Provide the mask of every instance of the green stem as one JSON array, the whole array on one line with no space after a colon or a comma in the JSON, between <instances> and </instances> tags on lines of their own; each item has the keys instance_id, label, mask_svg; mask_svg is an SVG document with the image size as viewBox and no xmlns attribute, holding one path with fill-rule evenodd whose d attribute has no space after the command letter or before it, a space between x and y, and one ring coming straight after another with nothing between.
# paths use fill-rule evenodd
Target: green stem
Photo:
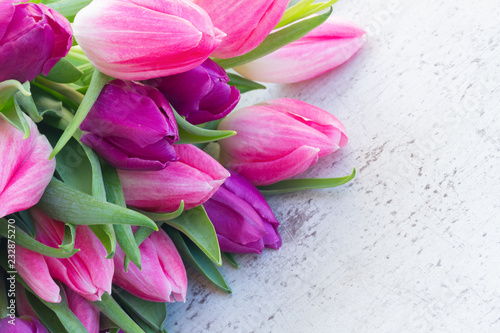
<instances>
[{"instance_id":1,"label":"green stem","mask_svg":"<svg viewBox=\"0 0 500 333\"><path fill-rule=\"evenodd\" d=\"M55 91L49 88L44 85L39 83L35 80L30 82L32 83L31 84L39 88L53 96L57 99L64 103L65 105L71 108L76 110L77 109L79 105L74 103L74 102L66 97Z\"/></svg>"},{"instance_id":2,"label":"green stem","mask_svg":"<svg viewBox=\"0 0 500 333\"><path fill-rule=\"evenodd\" d=\"M112 321L120 327L124 332L129 333L137 333L144 332L127 314L118 304L108 293L104 293L101 298L101 301L92 302L96 307Z\"/></svg>"},{"instance_id":3,"label":"green stem","mask_svg":"<svg viewBox=\"0 0 500 333\"><path fill-rule=\"evenodd\" d=\"M99 95L105 84L113 78L101 73L97 70L95 70L90 83L88 90L83 99L74 117L64 132L54 148L54 149L49 158L53 158L66 144L77 131L80 125L83 121L89 112Z\"/></svg>"},{"instance_id":4,"label":"green stem","mask_svg":"<svg viewBox=\"0 0 500 333\"><path fill-rule=\"evenodd\" d=\"M78 107L82 102L84 98L84 95L73 89L69 87L65 84L56 83L45 78L39 76L39 77L35 78L35 82L40 84L54 91L70 100L74 104Z\"/></svg>"}]
</instances>

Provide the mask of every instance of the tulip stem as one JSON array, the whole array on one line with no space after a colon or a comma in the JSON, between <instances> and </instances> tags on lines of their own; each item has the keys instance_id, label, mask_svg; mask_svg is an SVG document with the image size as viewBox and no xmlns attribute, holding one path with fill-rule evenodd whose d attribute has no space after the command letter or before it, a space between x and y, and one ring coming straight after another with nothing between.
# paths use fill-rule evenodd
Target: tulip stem
<instances>
[{"instance_id":1,"label":"tulip stem","mask_svg":"<svg viewBox=\"0 0 500 333\"><path fill-rule=\"evenodd\" d=\"M113 298L106 291L102 296L100 301L92 302L96 307L112 321L120 327L124 332L129 333L137 333L144 332L127 314Z\"/></svg>"},{"instance_id":2,"label":"tulip stem","mask_svg":"<svg viewBox=\"0 0 500 333\"><path fill-rule=\"evenodd\" d=\"M84 95L77 91L69 87L65 84L56 83L40 76L34 79L34 84L43 89L40 85L44 86L61 95L71 102L70 106L76 109L82 102L84 98Z\"/></svg>"}]
</instances>

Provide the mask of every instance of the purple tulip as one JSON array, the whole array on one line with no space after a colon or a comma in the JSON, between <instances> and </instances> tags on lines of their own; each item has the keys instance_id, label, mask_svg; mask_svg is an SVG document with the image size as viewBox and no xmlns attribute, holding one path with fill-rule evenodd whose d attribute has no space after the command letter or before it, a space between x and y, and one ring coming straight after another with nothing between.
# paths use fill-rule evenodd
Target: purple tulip
<instances>
[{"instance_id":1,"label":"purple tulip","mask_svg":"<svg viewBox=\"0 0 500 333\"><path fill-rule=\"evenodd\" d=\"M140 247L142 259L142 270L140 270L133 264L130 265L126 273L124 269L124 261L125 253L118 247L114 258L115 266L115 271L113 282L130 293L136 296L150 301L161 302L173 302L174 298L178 301L185 301L187 289L187 281L186 272L181 258L175 246L165 231L161 230L152 234L145 240L141 243Z\"/></svg>"},{"instance_id":2,"label":"purple tulip","mask_svg":"<svg viewBox=\"0 0 500 333\"><path fill-rule=\"evenodd\" d=\"M222 251L236 253L261 253L264 247L276 249L280 248L282 243L281 238L277 230L279 223L276 219L271 209L262 195L253 184L242 176L233 171L230 171L231 175L218 190L204 205L208 215L215 228L219 242L220 247Z\"/></svg>"},{"instance_id":3,"label":"purple tulip","mask_svg":"<svg viewBox=\"0 0 500 333\"><path fill-rule=\"evenodd\" d=\"M70 23L67 19L57 12L42 4L27 3L13 4L14 1L1 1L0 7L0 81L14 79L23 82L31 80L41 73L47 75L56 63L67 54L72 44L72 35Z\"/></svg>"},{"instance_id":4,"label":"purple tulip","mask_svg":"<svg viewBox=\"0 0 500 333\"><path fill-rule=\"evenodd\" d=\"M0 320L0 332L9 333L7 332L16 333L50 333L45 327L38 319L28 316L23 316L18 318L12 319L9 317L4 318Z\"/></svg>"},{"instance_id":5,"label":"purple tulip","mask_svg":"<svg viewBox=\"0 0 500 333\"><path fill-rule=\"evenodd\" d=\"M189 71L179 74L148 80L145 83L158 89L164 95L174 108L180 115L185 116L187 121L193 124L199 124L223 118L234 109L240 99L240 95L239 91L236 87L228 85L229 79L225 70L212 60L208 58L203 64Z\"/></svg>"},{"instance_id":6,"label":"purple tulip","mask_svg":"<svg viewBox=\"0 0 500 333\"><path fill-rule=\"evenodd\" d=\"M165 168L169 162L178 160L172 144L180 139L173 112L164 96L156 89L142 84L129 81L113 80L105 86L80 128L84 131L90 132L82 136L82 141L97 152L103 159L116 168L128 170L160 170Z\"/></svg>"}]
</instances>

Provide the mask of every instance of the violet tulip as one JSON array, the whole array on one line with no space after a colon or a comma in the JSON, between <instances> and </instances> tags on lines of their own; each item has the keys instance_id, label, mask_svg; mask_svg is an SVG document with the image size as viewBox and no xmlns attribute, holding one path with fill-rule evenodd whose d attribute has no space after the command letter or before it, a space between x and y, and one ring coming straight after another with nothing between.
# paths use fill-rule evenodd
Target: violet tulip
<instances>
[{"instance_id":1,"label":"violet tulip","mask_svg":"<svg viewBox=\"0 0 500 333\"><path fill-rule=\"evenodd\" d=\"M0 332L9 333L9 332L16 333L50 333L47 329L38 319L28 316L23 316L13 319L6 317L0 320ZM10 323L13 321L14 324Z\"/></svg>"},{"instance_id":2,"label":"violet tulip","mask_svg":"<svg viewBox=\"0 0 500 333\"><path fill-rule=\"evenodd\" d=\"M217 46L224 35L220 30L215 29L209 16L198 6L187 0L154 1L140 0L94 0L77 14L74 21L74 35L79 44L93 65L100 71L116 78L127 80L142 80L180 73L191 69L201 64Z\"/></svg>"},{"instance_id":3,"label":"violet tulip","mask_svg":"<svg viewBox=\"0 0 500 333\"><path fill-rule=\"evenodd\" d=\"M57 12L42 4L26 3L19 3L14 5L15 1L1 1L0 7L0 81L12 79L22 82L32 80L41 73L47 75L56 63L67 54L72 44L72 35L70 23L67 19Z\"/></svg>"},{"instance_id":4,"label":"violet tulip","mask_svg":"<svg viewBox=\"0 0 500 333\"><path fill-rule=\"evenodd\" d=\"M180 139L173 112L164 96L156 89L142 84L129 81L113 80L105 86L86 118L80 126L83 131L90 132L83 136L81 140L95 151L110 164L117 168L132 170L159 170L165 168L169 162L177 160L176 154L172 144Z\"/></svg>"},{"instance_id":5,"label":"violet tulip","mask_svg":"<svg viewBox=\"0 0 500 333\"><path fill-rule=\"evenodd\" d=\"M338 119L326 111L304 102L297 100L284 98L271 100L261 104L240 109L232 113L220 123L219 129L224 130L229 129L237 131L237 135L220 141L222 158L227 167L239 173L256 185L267 185L300 174L317 161L318 157L329 154L346 145L348 139L344 127Z\"/></svg>"},{"instance_id":6,"label":"violet tulip","mask_svg":"<svg viewBox=\"0 0 500 333\"><path fill-rule=\"evenodd\" d=\"M221 250L226 252L237 253L261 253L264 247L277 249L281 247L281 238L277 230L279 223L276 219L271 209L263 196L254 185L242 176L231 170L231 175L218 190L204 205L207 213L215 228Z\"/></svg>"},{"instance_id":7,"label":"violet tulip","mask_svg":"<svg viewBox=\"0 0 500 333\"><path fill-rule=\"evenodd\" d=\"M210 16L215 26L225 32L227 35L222 41L211 55L218 58L228 58L238 56L246 53L254 49L263 41L279 22L285 11L288 4L289 0L193 0L193 2L203 8Z\"/></svg>"},{"instance_id":8,"label":"violet tulip","mask_svg":"<svg viewBox=\"0 0 500 333\"><path fill-rule=\"evenodd\" d=\"M127 204L150 212L173 212L178 208L182 200L184 200L186 210L193 208L203 203L211 197L230 174L212 157L195 146L187 144L183 145L173 145L180 160L171 163L167 168L157 171L136 171L118 170L119 175Z\"/></svg>"},{"instance_id":9,"label":"violet tulip","mask_svg":"<svg viewBox=\"0 0 500 333\"><path fill-rule=\"evenodd\" d=\"M293 83L313 78L341 65L352 57L365 43L362 37L365 33L359 26L345 19L333 17L298 40L289 44L270 54L249 63L233 68L239 73L249 79L263 82L282 83Z\"/></svg>"},{"instance_id":10,"label":"violet tulip","mask_svg":"<svg viewBox=\"0 0 500 333\"><path fill-rule=\"evenodd\" d=\"M193 124L199 124L223 118L234 109L240 99L240 95L239 91L236 87L228 85L229 79L225 70L212 60L208 58L203 64L189 71L183 73L165 77L148 80L145 83L158 89L167 99L172 106L180 115L185 116L187 121Z\"/></svg>"},{"instance_id":11,"label":"violet tulip","mask_svg":"<svg viewBox=\"0 0 500 333\"><path fill-rule=\"evenodd\" d=\"M38 202L51 179L55 169L56 160L49 160L49 156L52 151L52 148L46 137L40 134L35 123L28 117L23 114L30 127L30 135L27 139L23 139L23 133L17 129L1 116L0 117L0 217L29 208Z\"/></svg>"},{"instance_id":12,"label":"violet tulip","mask_svg":"<svg viewBox=\"0 0 500 333\"><path fill-rule=\"evenodd\" d=\"M162 302L185 301L187 289L187 281L186 272L181 258L175 246L165 231L161 229L157 232L154 232L145 240L139 246L142 258L142 270L140 270L132 263L129 265L127 273L124 269L124 252L118 248L114 257L115 267L115 271L113 283L119 286L135 296L151 301Z\"/></svg>"},{"instance_id":13,"label":"violet tulip","mask_svg":"<svg viewBox=\"0 0 500 333\"><path fill-rule=\"evenodd\" d=\"M113 259L106 259L106 251L104 247L88 226L80 225L76 229L75 248L81 250L69 258L62 259L44 256L39 253L26 249L18 245L16 249L16 269L22 278L39 297L48 302L57 303L61 301L60 290L54 279L62 282L85 299L92 301L100 300L104 292L111 293L111 286L114 269ZM35 207L30 209L30 213L35 223L37 235L36 239L46 245L57 248L62 242L64 235L64 223L52 219L46 215L39 209Z\"/></svg>"}]
</instances>

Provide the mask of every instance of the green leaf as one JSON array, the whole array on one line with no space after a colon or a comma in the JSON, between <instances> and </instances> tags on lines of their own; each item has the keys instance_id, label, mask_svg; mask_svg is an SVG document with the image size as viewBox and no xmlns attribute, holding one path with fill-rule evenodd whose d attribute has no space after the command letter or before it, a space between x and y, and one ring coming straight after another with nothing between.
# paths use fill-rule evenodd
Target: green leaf
<instances>
[{"instance_id":1,"label":"green leaf","mask_svg":"<svg viewBox=\"0 0 500 333\"><path fill-rule=\"evenodd\" d=\"M180 139L176 144L188 144L203 143L213 141L215 141L226 138L236 135L236 131L228 131L210 130L206 129L193 125L188 122L175 111L174 112L175 116L178 126L179 131Z\"/></svg>"},{"instance_id":2,"label":"green leaf","mask_svg":"<svg viewBox=\"0 0 500 333\"><path fill-rule=\"evenodd\" d=\"M40 301L40 299L30 292L25 291L26 299L28 300L29 304L36 314L38 318L45 327L51 332L57 332L63 333L68 332L64 326L58 318L54 311L53 311Z\"/></svg>"},{"instance_id":3,"label":"green leaf","mask_svg":"<svg viewBox=\"0 0 500 333\"><path fill-rule=\"evenodd\" d=\"M74 249L76 234L76 228L73 224L65 223L64 234L63 240L61 245L59 245L60 248L67 252L72 252Z\"/></svg>"},{"instance_id":4,"label":"green leaf","mask_svg":"<svg viewBox=\"0 0 500 333\"><path fill-rule=\"evenodd\" d=\"M328 8L339 0L332 0L325 2L319 3L315 3L314 0L303 0L287 9L275 29L279 28L294 22Z\"/></svg>"},{"instance_id":5,"label":"green leaf","mask_svg":"<svg viewBox=\"0 0 500 333\"><path fill-rule=\"evenodd\" d=\"M6 277L3 271L3 269L0 269L0 319L2 319L8 316L9 315L7 291L6 292L5 279Z\"/></svg>"},{"instance_id":6,"label":"green leaf","mask_svg":"<svg viewBox=\"0 0 500 333\"><path fill-rule=\"evenodd\" d=\"M113 290L113 294L116 299L131 316L137 318L136 322L147 332L149 331L156 332L161 332L165 324L167 316L166 302L154 302L145 300L135 296L116 286Z\"/></svg>"},{"instance_id":7,"label":"green leaf","mask_svg":"<svg viewBox=\"0 0 500 333\"><path fill-rule=\"evenodd\" d=\"M239 268L239 266L232 253L224 252L222 252L222 256L235 268Z\"/></svg>"},{"instance_id":8,"label":"green leaf","mask_svg":"<svg viewBox=\"0 0 500 333\"><path fill-rule=\"evenodd\" d=\"M225 281L222 275L215 264L193 243L187 239L186 239L176 230L171 228L167 228L167 231L183 259L208 279L208 280L221 289L229 293L232 292L230 288Z\"/></svg>"},{"instance_id":9,"label":"green leaf","mask_svg":"<svg viewBox=\"0 0 500 333\"><path fill-rule=\"evenodd\" d=\"M156 224L144 215L123 207L103 201L75 189L53 178L47 187L38 205L47 215L57 220L79 225L116 224L144 226L157 230Z\"/></svg>"},{"instance_id":10,"label":"green leaf","mask_svg":"<svg viewBox=\"0 0 500 333\"><path fill-rule=\"evenodd\" d=\"M0 115L4 117L8 122L19 130L23 133L23 139L27 139L30 135L30 129L29 125L24 117L23 113L18 103L14 97L13 97L7 101L0 110Z\"/></svg>"},{"instance_id":11,"label":"green leaf","mask_svg":"<svg viewBox=\"0 0 500 333\"><path fill-rule=\"evenodd\" d=\"M242 94L253 90L260 89L266 89L266 86L265 86L254 81L250 80L238 75L231 73L227 73L227 74L230 79L228 83L229 85L234 86L239 90Z\"/></svg>"},{"instance_id":12,"label":"green leaf","mask_svg":"<svg viewBox=\"0 0 500 333\"><path fill-rule=\"evenodd\" d=\"M33 93L31 96L27 96L23 93L19 91L15 95L15 99L19 106L22 111L29 115L32 120L37 123L43 119L38 112L36 105L33 99ZM30 85L29 80L22 85L26 91L30 92Z\"/></svg>"},{"instance_id":13,"label":"green leaf","mask_svg":"<svg viewBox=\"0 0 500 333\"><path fill-rule=\"evenodd\" d=\"M154 221L166 221L171 220L178 217L183 213L184 209L184 200L181 200L181 202L177 210L171 213L155 213L144 211L137 209L133 209L148 217Z\"/></svg>"},{"instance_id":14,"label":"green leaf","mask_svg":"<svg viewBox=\"0 0 500 333\"><path fill-rule=\"evenodd\" d=\"M24 210L10 215L4 218L8 219L12 218L15 220L15 224L28 234L30 236L34 238L36 238L36 229L32 219L28 211Z\"/></svg>"},{"instance_id":15,"label":"green leaf","mask_svg":"<svg viewBox=\"0 0 500 333\"><path fill-rule=\"evenodd\" d=\"M331 9L326 13L300 21L268 35L264 41L255 49L241 56L227 59L214 59L218 64L224 68L231 68L242 65L262 57L277 50L282 47L302 37L310 31L321 24L330 16L332 9Z\"/></svg>"},{"instance_id":16,"label":"green leaf","mask_svg":"<svg viewBox=\"0 0 500 333\"><path fill-rule=\"evenodd\" d=\"M75 115L59 140L49 158L53 158L65 145L71 138L79 128L80 125L83 121L89 112L96 100L104 86L112 78L102 73L95 69L92 79L91 83L87 92Z\"/></svg>"},{"instance_id":17,"label":"green leaf","mask_svg":"<svg viewBox=\"0 0 500 333\"><path fill-rule=\"evenodd\" d=\"M8 102L17 92L21 92L22 94L26 96L30 96L31 94L29 90L26 90L25 86L18 81L14 80L5 80L7 81L0 82L0 110L4 105L4 104Z\"/></svg>"},{"instance_id":18,"label":"green leaf","mask_svg":"<svg viewBox=\"0 0 500 333\"><path fill-rule=\"evenodd\" d=\"M70 61L62 57L51 70L45 78L51 81L58 83L70 83L75 82L81 79L84 73L70 62Z\"/></svg>"},{"instance_id":19,"label":"green leaf","mask_svg":"<svg viewBox=\"0 0 500 333\"><path fill-rule=\"evenodd\" d=\"M204 208L201 205L184 212L178 217L172 220L165 221L167 224L182 232L194 242L206 255L209 258L215 263L220 266L222 264L221 253L215 230Z\"/></svg>"},{"instance_id":20,"label":"green leaf","mask_svg":"<svg viewBox=\"0 0 500 333\"><path fill-rule=\"evenodd\" d=\"M101 164L106 196L106 200L111 203L124 207L126 207L123 191L116 169L103 162ZM139 248L134 236L131 226L117 225L115 223L114 228L117 241L121 248L124 252L127 259L131 260L141 270L141 256ZM145 228L145 230L152 230L148 228Z\"/></svg>"},{"instance_id":21,"label":"green leaf","mask_svg":"<svg viewBox=\"0 0 500 333\"><path fill-rule=\"evenodd\" d=\"M100 301L92 302L99 310L124 331L128 333L128 332L139 333L144 332L127 314L113 298L106 291L102 296Z\"/></svg>"},{"instance_id":22,"label":"green leaf","mask_svg":"<svg viewBox=\"0 0 500 333\"><path fill-rule=\"evenodd\" d=\"M90 4L93 0L59 0L61 1L50 2L47 6L55 10L61 14L65 17L71 22L73 22L75 15L83 8Z\"/></svg>"},{"instance_id":23,"label":"green leaf","mask_svg":"<svg viewBox=\"0 0 500 333\"><path fill-rule=\"evenodd\" d=\"M68 258L80 250L75 249L71 252L67 252L62 249L58 249L44 245L31 237L20 228L14 225L16 238L15 237L16 244L17 244L25 248L39 253L46 256L57 258ZM8 223L6 219L2 218L0 221L0 235L1 235L7 238L9 234L9 230Z\"/></svg>"},{"instance_id":24,"label":"green leaf","mask_svg":"<svg viewBox=\"0 0 500 333\"><path fill-rule=\"evenodd\" d=\"M281 181L267 186L262 186L258 187L259 191L263 194L273 194L293 192L298 191L312 189L316 189L336 187L344 184L348 182L354 178L356 173L354 168L351 175L345 177L335 178L325 178L303 179L294 179Z\"/></svg>"}]
</instances>

